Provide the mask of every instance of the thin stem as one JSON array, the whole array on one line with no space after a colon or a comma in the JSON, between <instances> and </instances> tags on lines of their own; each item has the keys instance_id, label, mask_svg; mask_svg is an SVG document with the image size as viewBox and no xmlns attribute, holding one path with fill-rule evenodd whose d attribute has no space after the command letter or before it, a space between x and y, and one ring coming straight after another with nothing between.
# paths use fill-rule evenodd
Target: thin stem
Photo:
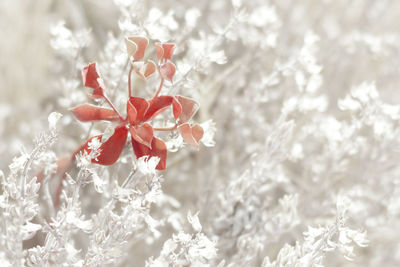
<instances>
[{"instance_id":1,"label":"thin stem","mask_svg":"<svg viewBox=\"0 0 400 267\"><path fill-rule=\"evenodd\" d=\"M58 184L55 195L54 199L53 203L54 201L54 207L57 208L58 208L58 207L60 203L60 198L63 186L63 181L66 177L66 173L62 174L58 182Z\"/></svg>"},{"instance_id":2,"label":"thin stem","mask_svg":"<svg viewBox=\"0 0 400 267\"><path fill-rule=\"evenodd\" d=\"M70 159L71 161L69 166L65 172L61 173L60 180L59 180L55 195L54 200L54 207L56 208L59 206L60 202L60 196L62 191L63 185L62 183L63 181L66 177L66 172L71 166L73 161L74 162L76 158L76 156L85 146L85 142L84 144L80 145L72 154Z\"/></svg>"},{"instance_id":3,"label":"thin stem","mask_svg":"<svg viewBox=\"0 0 400 267\"><path fill-rule=\"evenodd\" d=\"M163 76L161 79L160 85L154 97L153 98L153 99L157 98L163 86L164 80Z\"/></svg>"},{"instance_id":4,"label":"thin stem","mask_svg":"<svg viewBox=\"0 0 400 267\"><path fill-rule=\"evenodd\" d=\"M105 100L117 114L122 122L123 121L125 120L123 118L118 111L114 106L107 96L105 95L103 96Z\"/></svg>"},{"instance_id":5,"label":"thin stem","mask_svg":"<svg viewBox=\"0 0 400 267\"><path fill-rule=\"evenodd\" d=\"M129 71L128 78L128 86L129 94L129 98L132 97L131 86L131 75L133 70L133 66L131 66Z\"/></svg>"},{"instance_id":6,"label":"thin stem","mask_svg":"<svg viewBox=\"0 0 400 267\"><path fill-rule=\"evenodd\" d=\"M176 123L173 127L165 128L153 128L154 131L171 131L176 129L177 128L177 124Z\"/></svg>"}]
</instances>

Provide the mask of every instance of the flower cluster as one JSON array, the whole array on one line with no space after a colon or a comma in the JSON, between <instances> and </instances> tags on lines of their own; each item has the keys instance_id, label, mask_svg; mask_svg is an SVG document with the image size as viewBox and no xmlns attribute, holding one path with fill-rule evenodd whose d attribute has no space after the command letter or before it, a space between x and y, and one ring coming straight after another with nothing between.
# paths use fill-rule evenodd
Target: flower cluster
<instances>
[{"instance_id":1,"label":"flower cluster","mask_svg":"<svg viewBox=\"0 0 400 267\"><path fill-rule=\"evenodd\" d=\"M128 78L128 86L129 98L126 105L126 114L125 118L119 113L106 94L105 86L100 74L96 63L92 63L83 68L82 73L83 85L93 89L90 98L102 98L110 105L111 109L86 104L75 107L72 111L76 118L82 122L109 121L115 123L114 131L111 136L101 135L92 137L81 147L85 152L91 153L90 143L95 138L101 139L100 154L91 162L103 165L112 165L117 161L123 150L129 132L130 133L133 150L137 158L145 156L152 157L159 157L160 160L156 168L163 171L166 167L167 147L163 140L154 135L154 131L178 131L185 142L197 148L204 133L203 128L197 124L191 124L190 121L199 109L199 104L193 99L178 95L160 95L165 80L172 82L177 68L171 61L175 45L171 43L155 43L158 64L150 60L145 63L143 59L149 42L146 37L135 36L126 38L126 47L131 65ZM153 97L149 100L132 96L131 83L131 74L133 70L144 82L157 71L161 78L160 85ZM175 122L173 126L168 128L155 128L149 123L157 116L165 111L172 106L172 114Z\"/></svg>"}]
</instances>

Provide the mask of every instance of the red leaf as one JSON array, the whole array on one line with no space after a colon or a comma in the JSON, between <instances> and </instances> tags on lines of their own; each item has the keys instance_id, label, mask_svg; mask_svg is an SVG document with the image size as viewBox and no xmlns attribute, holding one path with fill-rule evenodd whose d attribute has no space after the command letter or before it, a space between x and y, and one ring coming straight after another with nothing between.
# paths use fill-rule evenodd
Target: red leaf
<instances>
[{"instance_id":1,"label":"red leaf","mask_svg":"<svg viewBox=\"0 0 400 267\"><path fill-rule=\"evenodd\" d=\"M172 82L174 76L176 71L176 67L172 62L168 61L167 62L161 65L159 69L160 71L161 76L166 79Z\"/></svg>"},{"instance_id":2,"label":"red leaf","mask_svg":"<svg viewBox=\"0 0 400 267\"><path fill-rule=\"evenodd\" d=\"M155 73L156 68L156 64L153 61L149 60L148 61L146 64L143 64L143 62L135 62L133 63L133 67L138 76L142 79L146 81L151 75Z\"/></svg>"},{"instance_id":3,"label":"red leaf","mask_svg":"<svg viewBox=\"0 0 400 267\"><path fill-rule=\"evenodd\" d=\"M182 112L182 106L179 102L176 97L174 97L172 103L173 109L173 113L175 120L177 120L181 114Z\"/></svg>"},{"instance_id":4,"label":"red leaf","mask_svg":"<svg viewBox=\"0 0 400 267\"><path fill-rule=\"evenodd\" d=\"M131 97L128 102L128 107L129 105L129 103L133 105L137 112L136 118L132 121L129 122L132 124L137 124L145 120L143 119L145 115L147 110L148 110L150 105L148 101L146 99L137 97Z\"/></svg>"},{"instance_id":5,"label":"red leaf","mask_svg":"<svg viewBox=\"0 0 400 267\"><path fill-rule=\"evenodd\" d=\"M144 115L143 121L147 121L153 119L153 118L167 109L169 105L171 105L173 98L174 97L168 96L159 96L149 101L150 105L146 112L145 117Z\"/></svg>"},{"instance_id":6,"label":"red leaf","mask_svg":"<svg viewBox=\"0 0 400 267\"><path fill-rule=\"evenodd\" d=\"M180 133L185 142L193 146L198 149L199 147L199 142L203 136L204 132L204 131L201 126L197 124L191 127L188 123L185 123L179 126L178 125L178 130Z\"/></svg>"},{"instance_id":7,"label":"red leaf","mask_svg":"<svg viewBox=\"0 0 400 267\"><path fill-rule=\"evenodd\" d=\"M133 124L137 117L137 111L133 104L132 105L131 101L128 101L127 104L127 118L129 123L132 124Z\"/></svg>"},{"instance_id":8,"label":"red leaf","mask_svg":"<svg viewBox=\"0 0 400 267\"><path fill-rule=\"evenodd\" d=\"M146 64L144 72L144 76L146 79L153 74L154 74L154 73L156 69L156 65L152 60L148 60L147 64Z\"/></svg>"},{"instance_id":9,"label":"red leaf","mask_svg":"<svg viewBox=\"0 0 400 267\"><path fill-rule=\"evenodd\" d=\"M176 98L181 105L182 107L182 111L179 117L179 123L185 123L187 122L195 115L199 108L199 104L194 100L190 98L182 96L176 96Z\"/></svg>"},{"instance_id":10,"label":"red leaf","mask_svg":"<svg viewBox=\"0 0 400 267\"><path fill-rule=\"evenodd\" d=\"M173 43L156 43L155 46L156 46L157 58L160 60L164 60L168 59L171 60L173 55L174 47L175 49L175 44Z\"/></svg>"},{"instance_id":11,"label":"red leaf","mask_svg":"<svg viewBox=\"0 0 400 267\"><path fill-rule=\"evenodd\" d=\"M155 43L155 45L157 57L159 61L163 59L164 50L161 44L162 43L157 43L159 42Z\"/></svg>"},{"instance_id":12,"label":"red leaf","mask_svg":"<svg viewBox=\"0 0 400 267\"><path fill-rule=\"evenodd\" d=\"M82 78L84 86L87 87L94 89L94 90L91 96L92 98L96 98L103 97L104 95L104 91L103 87L104 87L102 79L100 77L99 73L97 69L97 63L91 63L82 69Z\"/></svg>"},{"instance_id":13,"label":"red leaf","mask_svg":"<svg viewBox=\"0 0 400 267\"><path fill-rule=\"evenodd\" d=\"M147 45L148 45L149 41L146 37L138 36L131 36L133 37L128 37L127 40L133 42L137 47L137 51L136 49L134 56L133 54L134 61L139 61L143 59ZM128 52L129 54L129 50L128 48ZM130 50L133 51L133 50L134 49Z\"/></svg>"},{"instance_id":14,"label":"red leaf","mask_svg":"<svg viewBox=\"0 0 400 267\"><path fill-rule=\"evenodd\" d=\"M192 133L193 137L196 141L198 144L199 142L203 136L204 135L204 131L202 127L198 124L194 124L196 125L192 126Z\"/></svg>"},{"instance_id":15,"label":"red leaf","mask_svg":"<svg viewBox=\"0 0 400 267\"><path fill-rule=\"evenodd\" d=\"M118 115L116 114L114 110L95 106L87 104L86 104L75 107L71 110L72 112L79 121L86 122L103 120L112 121L118 121L119 119Z\"/></svg>"},{"instance_id":16,"label":"red leaf","mask_svg":"<svg viewBox=\"0 0 400 267\"><path fill-rule=\"evenodd\" d=\"M146 146L151 149L151 144L153 137L153 129L151 125L147 123L143 123L145 124L137 126L132 126L130 127L130 131L132 138L136 140L138 142Z\"/></svg>"},{"instance_id":17,"label":"red leaf","mask_svg":"<svg viewBox=\"0 0 400 267\"><path fill-rule=\"evenodd\" d=\"M104 165L111 165L115 163L118 159L122 152L126 141L128 129L124 126L119 126L115 128L113 135L100 146L101 153L96 159L92 159L92 163ZM93 138L99 138L101 139L103 135L99 135L90 138L84 145L84 150L88 153L92 152L88 147L88 145Z\"/></svg>"},{"instance_id":18,"label":"red leaf","mask_svg":"<svg viewBox=\"0 0 400 267\"><path fill-rule=\"evenodd\" d=\"M137 158L139 158L145 156L156 156L160 158L160 160L157 166L156 167L157 170L163 170L166 168L167 148L165 144L162 140L155 137L152 140L151 145L151 149L148 147L138 142L136 142L132 137L132 144L134 152Z\"/></svg>"}]
</instances>

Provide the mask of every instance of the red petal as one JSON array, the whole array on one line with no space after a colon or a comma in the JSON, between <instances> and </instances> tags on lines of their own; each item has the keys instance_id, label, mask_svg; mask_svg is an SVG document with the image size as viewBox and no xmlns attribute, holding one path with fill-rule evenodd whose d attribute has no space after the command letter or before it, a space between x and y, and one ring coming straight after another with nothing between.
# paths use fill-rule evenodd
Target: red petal
<instances>
[{"instance_id":1,"label":"red petal","mask_svg":"<svg viewBox=\"0 0 400 267\"><path fill-rule=\"evenodd\" d=\"M183 125L178 126L178 130L180 133L185 142L193 146L198 149L199 148L199 144L198 143L202 137L204 133L204 132L201 126L200 125L196 125L192 127L187 123L181 124Z\"/></svg>"},{"instance_id":2,"label":"red petal","mask_svg":"<svg viewBox=\"0 0 400 267\"><path fill-rule=\"evenodd\" d=\"M173 109L173 113L175 120L177 120L181 114L182 112L182 106L176 98L174 96L172 103Z\"/></svg>"},{"instance_id":3,"label":"red petal","mask_svg":"<svg viewBox=\"0 0 400 267\"><path fill-rule=\"evenodd\" d=\"M153 74L154 74L154 73L156 69L156 65L152 60L148 60L148 61L145 67L144 76L146 79Z\"/></svg>"},{"instance_id":4,"label":"red petal","mask_svg":"<svg viewBox=\"0 0 400 267\"><path fill-rule=\"evenodd\" d=\"M131 41L136 44L137 48L137 50L134 55L134 61L139 61L143 59L147 45L148 45L149 41L146 37L136 36L126 38L130 41Z\"/></svg>"},{"instance_id":5,"label":"red petal","mask_svg":"<svg viewBox=\"0 0 400 267\"><path fill-rule=\"evenodd\" d=\"M129 122L136 124L146 120L143 119L146 113L146 112L149 108L149 103L146 99L137 97L131 97L128 102L132 104L135 108L137 112L137 114L136 118L133 122Z\"/></svg>"},{"instance_id":6,"label":"red petal","mask_svg":"<svg viewBox=\"0 0 400 267\"><path fill-rule=\"evenodd\" d=\"M84 122L97 121L102 120L115 121L119 120L118 116L115 112L115 111L111 109L103 108L87 104L86 104L75 107L71 110L72 112L78 120Z\"/></svg>"},{"instance_id":7,"label":"red petal","mask_svg":"<svg viewBox=\"0 0 400 267\"><path fill-rule=\"evenodd\" d=\"M100 77L99 73L97 69L97 63L91 63L82 69L82 78L84 86L87 87L94 89L93 93L90 97L96 98L103 97L104 95L104 91L102 81Z\"/></svg>"},{"instance_id":8,"label":"red petal","mask_svg":"<svg viewBox=\"0 0 400 267\"><path fill-rule=\"evenodd\" d=\"M127 104L127 114L128 122L131 124L133 124L137 117L137 111L133 104L132 105L131 101L128 101Z\"/></svg>"},{"instance_id":9,"label":"red petal","mask_svg":"<svg viewBox=\"0 0 400 267\"><path fill-rule=\"evenodd\" d=\"M167 62L161 65L159 69L160 69L160 73L162 77L172 82L174 75L176 71L176 67L175 66L172 62L168 61Z\"/></svg>"},{"instance_id":10,"label":"red petal","mask_svg":"<svg viewBox=\"0 0 400 267\"><path fill-rule=\"evenodd\" d=\"M155 43L157 57L159 61L162 59L163 59L164 50L161 44L162 43Z\"/></svg>"},{"instance_id":11,"label":"red petal","mask_svg":"<svg viewBox=\"0 0 400 267\"><path fill-rule=\"evenodd\" d=\"M148 148L148 147L137 142L132 138L132 144L134 152L137 158L139 158L145 156L156 156L160 158L160 160L157 166L156 165L156 169L160 170L164 170L166 167L167 149L165 144L162 140L155 137L152 140L151 145L152 149Z\"/></svg>"},{"instance_id":12,"label":"red petal","mask_svg":"<svg viewBox=\"0 0 400 267\"><path fill-rule=\"evenodd\" d=\"M162 44L163 50L163 57L164 59L168 59L171 60L173 55L174 47L175 49L175 44L173 43L164 43Z\"/></svg>"},{"instance_id":13,"label":"red petal","mask_svg":"<svg viewBox=\"0 0 400 267\"><path fill-rule=\"evenodd\" d=\"M169 105L171 105L173 98L174 97L168 96L160 96L149 101L150 105L143 119L143 121L147 121L153 119L154 117L167 109Z\"/></svg>"},{"instance_id":14,"label":"red petal","mask_svg":"<svg viewBox=\"0 0 400 267\"><path fill-rule=\"evenodd\" d=\"M192 133L193 137L198 144L199 142L203 136L204 135L204 131L202 127L198 124L197 124L193 126L192 127Z\"/></svg>"},{"instance_id":15,"label":"red petal","mask_svg":"<svg viewBox=\"0 0 400 267\"><path fill-rule=\"evenodd\" d=\"M96 159L92 159L92 163L104 165L111 165L115 163L121 154L125 145L128 131L125 126L120 126L115 128L114 134L106 141L100 146L101 153ZM89 153L92 151L88 147L88 145L93 138L102 138L103 135L99 135L90 138L84 146L85 151Z\"/></svg>"},{"instance_id":16,"label":"red petal","mask_svg":"<svg viewBox=\"0 0 400 267\"><path fill-rule=\"evenodd\" d=\"M157 56L158 60L167 60L167 59L171 60L173 55L174 47L175 49L175 44L173 43L157 43L155 44Z\"/></svg>"},{"instance_id":17,"label":"red petal","mask_svg":"<svg viewBox=\"0 0 400 267\"><path fill-rule=\"evenodd\" d=\"M195 114L198 110L199 108L199 104L194 100L190 98L182 96L176 96L176 98L181 105L182 107L182 112L180 115L179 119L179 123L185 123L189 121Z\"/></svg>"},{"instance_id":18,"label":"red petal","mask_svg":"<svg viewBox=\"0 0 400 267\"><path fill-rule=\"evenodd\" d=\"M146 64L143 64L143 62L134 62L132 65L136 73L142 80L146 81L148 77L149 77L154 73L156 69L156 65L153 61L149 60L148 61Z\"/></svg>"},{"instance_id":19,"label":"red petal","mask_svg":"<svg viewBox=\"0 0 400 267\"><path fill-rule=\"evenodd\" d=\"M137 127L132 126L130 127L130 131L132 138L136 140L138 142L146 146L151 149L151 144L153 137L153 129L151 125L147 123L142 124L144 125L136 126Z\"/></svg>"}]
</instances>

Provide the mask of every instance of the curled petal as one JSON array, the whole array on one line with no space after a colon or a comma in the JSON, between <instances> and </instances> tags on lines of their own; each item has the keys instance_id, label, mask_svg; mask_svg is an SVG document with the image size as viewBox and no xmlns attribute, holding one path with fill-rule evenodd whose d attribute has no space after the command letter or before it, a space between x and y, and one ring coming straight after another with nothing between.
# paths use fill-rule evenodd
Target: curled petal
<instances>
[{"instance_id":1,"label":"curled petal","mask_svg":"<svg viewBox=\"0 0 400 267\"><path fill-rule=\"evenodd\" d=\"M166 168L167 148L165 144L162 140L155 137L152 140L151 145L151 149L148 147L138 142L134 139L132 137L132 144L134 152L137 158L143 157L144 156L148 156L150 157L155 156L160 158L160 160L157 166L156 167L157 170L163 170Z\"/></svg>"},{"instance_id":2,"label":"curled petal","mask_svg":"<svg viewBox=\"0 0 400 267\"><path fill-rule=\"evenodd\" d=\"M104 165L111 165L115 163L118 159L122 152L126 141L128 129L124 126L119 126L115 128L113 135L100 145L100 155L96 159L92 159L92 163ZM103 135L99 135L90 138L84 145L84 150L89 154L91 150L88 146L93 138L99 138L101 139Z\"/></svg>"},{"instance_id":3,"label":"curled petal","mask_svg":"<svg viewBox=\"0 0 400 267\"><path fill-rule=\"evenodd\" d=\"M83 68L81 73L84 86L87 87L94 89L93 93L90 96L93 98L99 98L104 96L104 85L97 68L97 63L92 63Z\"/></svg>"},{"instance_id":4,"label":"curled petal","mask_svg":"<svg viewBox=\"0 0 400 267\"><path fill-rule=\"evenodd\" d=\"M185 123L187 122L195 115L199 108L199 104L194 100L190 98L182 96L176 96L177 101L181 104L182 108L182 111L179 117L179 123Z\"/></svg>"},{"instance_id":5,"label":"curled petal","mask_svg":"<svg viewBox=\"0 0 400 267\"><path fill-rule=\"evenodd\" d=\"M172 62L168 61L167 62L161 65L159 69L160 73L163 78L168 80L171 82L173 81L173 77L174 77L176 71L176 67Z\"/></svg>"},{"instance_id":6,"label":"curled petal","mask_svg":"<svg viewBox=\"0 0 400 267\"><path fill-rule=\"evenodd\" d=\"M86 104L75 107L71 110L74 115L79 121L86 122L103 120L112 121L117 121L120 119L119 118L115 111L111 109L103 108L87 104Z\"/></svg>"},{"instance_id":7,"label":"curled petal","mask_svg":"<svg viewBox=\"0 0 400 267\"><path fill-rule=\"evenodd\" d=\"M178 130L180 133L185 142L193 146L198 149L199 149L199 142L203 136L204 135L204 131L202 127L201 126L197 124L191 127L188 123L184 123L184 124L178 126Z\"/></svg>"},{"instance_id":8,"label":"curled petal","mask_svg":"<svg viewBox=\"0 0 400 267\"><path fill-rule=\"evenodd\" d=\"M136 126L131 126L130 128L130 132L133 139L138 142L146 146L150 149L152 148L151 145L151 144L153 137L153 129L151 125L147 123L142 124L144 125Z\"/></svg>"},{"instance_id":9,"label":"curled petal","mask_svg":"<svg viewBox=\"0 0 400 267\"><path fill-rule=\"evenodd\" d=\"M134 61L139 61L143 59L147 45L148 45L149 41L146 37L138 36L131 36L133 37L129 37L125 38L129 41L130 41L137 45L137 49L133 55Z\"/></svg>"},{"instance_id":10,"label":"curled petal","mask_svg":"<svg viewBox=\"0 0 400 267\"><path fill-rule=\"evenodd\" d=\"M134 41L133 43L133 41L126 37L125 40L126 47L127 51L129 57L134 56L138 48L138 47Z\"/></svg>"},{"instance_id":11,"label":"curled petal","mask_svg":"<svg viewBox=\"0 0 400 267\"><path fill-rule=\"evenodd\" d=\"M149 101L150 105L143 119L143 121L147 121L153 119L153 118L167 109L170 104L171 106L172 100L173 102L173 97L169 96L159 96Z\"/></svg>"},{"instance_id":12,"label":"curled petal","mask_svg":"<svg viewBox=\"0 0 400 267\"><path fill-rule=\"evenodd\" d=\"M145 121L144 118L146 113L149 108L150 104L149 103L146 99L137 97L131 97L128 102L128 107L130 103L137 111L136 118L133 120L129 122L132 124L137 124L143 121Z\"/></svg>"}]
</instances>

